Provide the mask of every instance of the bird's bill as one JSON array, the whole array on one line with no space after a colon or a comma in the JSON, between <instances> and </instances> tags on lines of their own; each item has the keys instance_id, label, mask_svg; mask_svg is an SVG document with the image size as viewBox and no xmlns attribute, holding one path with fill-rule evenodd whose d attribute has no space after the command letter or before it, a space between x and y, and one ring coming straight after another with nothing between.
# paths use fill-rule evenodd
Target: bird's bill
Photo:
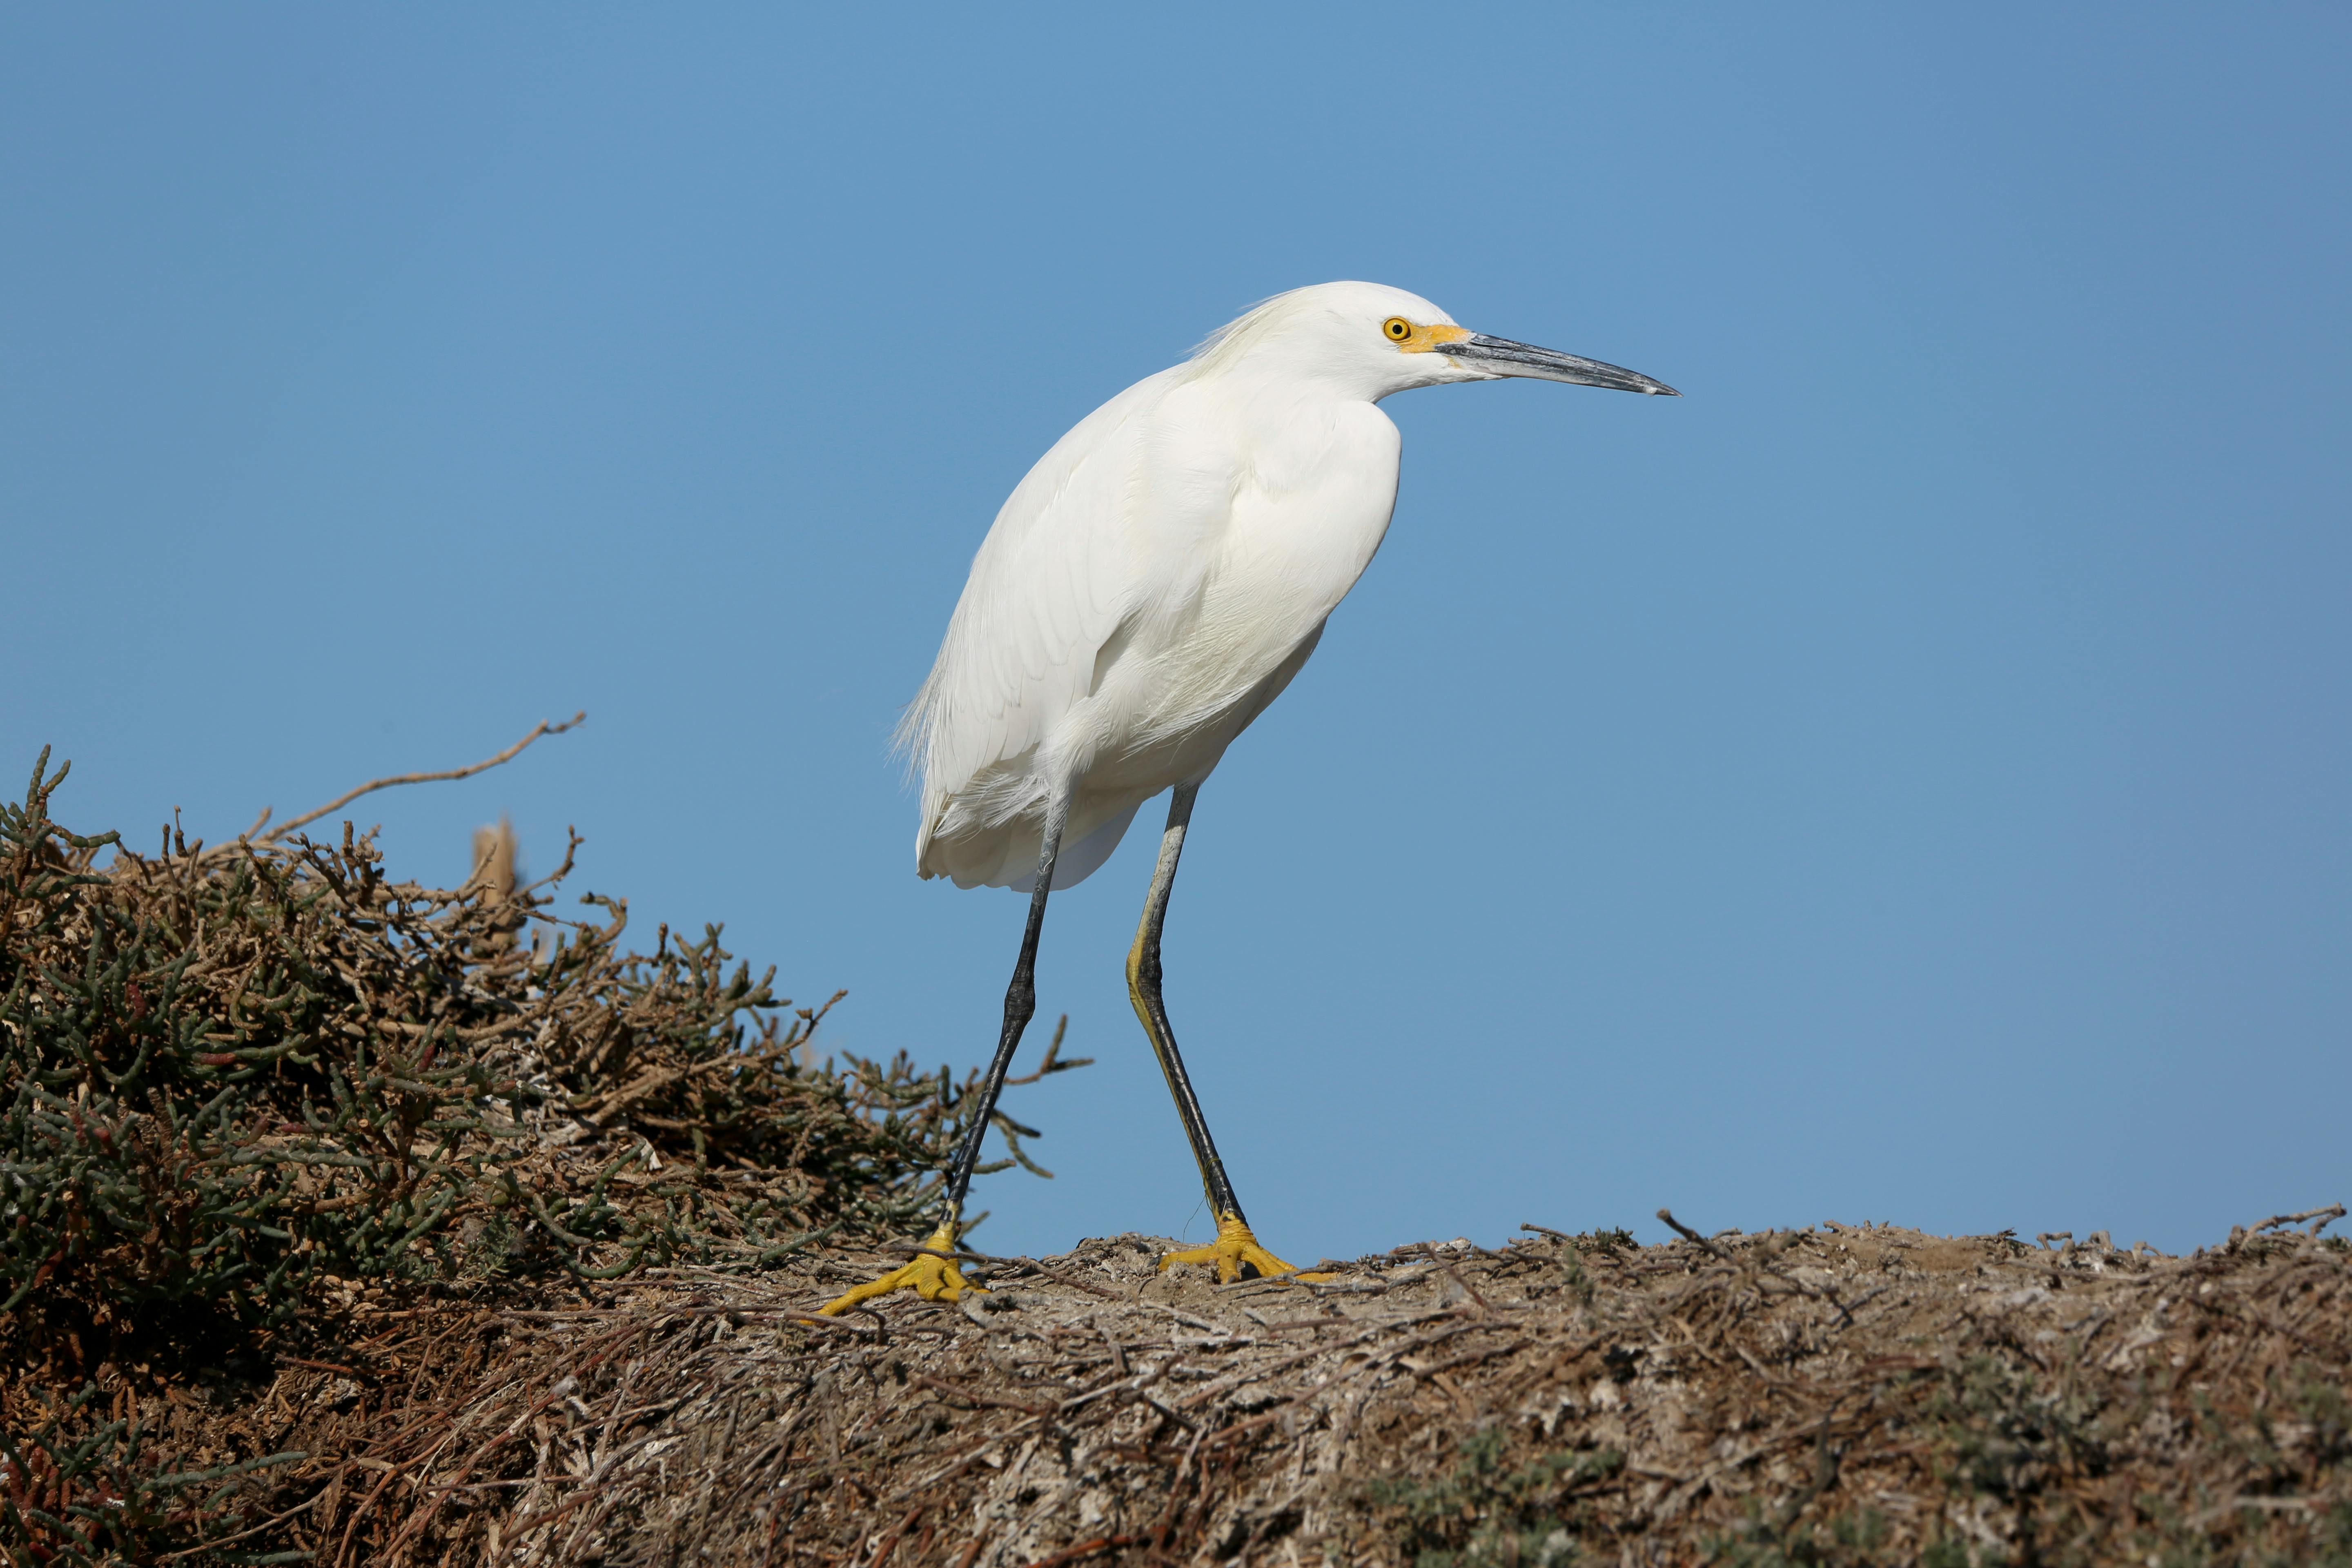
<instances>
[{"instance_id":1,"label":"bird's bill","mask_svg":"<svg viewBox=\"0 0 2352 1568\"><path fill-rule=\"evenodd\" d=\"M1466 361L1499 375L1534 378L1655 395L1681 395L1674 388L1643 374L1616 365L1481 333L1470 333L1466 337L1444 343L1434 351L1448 357Z\"/></svg>"}]
</instances>

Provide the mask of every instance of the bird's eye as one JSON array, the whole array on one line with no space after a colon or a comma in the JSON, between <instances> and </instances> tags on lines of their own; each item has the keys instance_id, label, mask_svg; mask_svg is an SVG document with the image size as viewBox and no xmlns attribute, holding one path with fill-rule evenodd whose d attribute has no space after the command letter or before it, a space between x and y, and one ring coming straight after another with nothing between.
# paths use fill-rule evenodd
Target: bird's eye
<instances>
[{"instance_id":1,"label":"bird's eye","mask_svg":"<svg viewBox=\"0 0 2352 1568\"><path fill-rule=\"evenodd\" d=\"M1402 342L1413 333L1412 324L1402 317L1391 317L1383 323L1383 331L1391 341Z\"/></svg>"}]
</instances>

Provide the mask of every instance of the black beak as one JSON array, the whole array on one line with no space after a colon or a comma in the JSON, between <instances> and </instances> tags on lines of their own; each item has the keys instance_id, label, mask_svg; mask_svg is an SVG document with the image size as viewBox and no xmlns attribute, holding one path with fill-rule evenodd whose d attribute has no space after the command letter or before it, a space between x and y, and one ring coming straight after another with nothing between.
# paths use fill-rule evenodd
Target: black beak
<instances>
[{"instance_id":1,"label":"black beak","mask_svg":"<svg viewBox=\"0 0 2352 1568\"><path fill-rule=\"evenodd\" d=\"M1434 352L1489 368L1496 374L1549 380L1654 395L1682 395L1673 388L1650 377L1622 367L1522 342L1474 333L1467 339L1441 345Z\"/></svg>"}]
</instances>

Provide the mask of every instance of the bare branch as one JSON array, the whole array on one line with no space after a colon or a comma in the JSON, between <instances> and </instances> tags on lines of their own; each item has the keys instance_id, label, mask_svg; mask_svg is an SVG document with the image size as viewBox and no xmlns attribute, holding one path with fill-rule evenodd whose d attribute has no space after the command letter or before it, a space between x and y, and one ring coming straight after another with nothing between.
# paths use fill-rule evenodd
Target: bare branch
<instances>
[{"instance_id":1,"label":"bare branch","mask_svg":"<svg viewBox=\"0 0 2352 1568\"><path fill-rule=\"evenodd\" d=\"M2262 1232L2275 1227L2309 1221L2316 1221L2308 1234L2315 1237L2333 1220L2343 1217L2347 1212L2346 1205L2340 1202L2322 1207L2292 1214L2276 1215L2250 1226L2233 1226L2224 1250L2234 1251L2246 1240Z\"/></svg>"},{"instance_id":2,"label":"bare branch","mask_svg":"<svg viewBox=\"0 0 2352 1568\"><path fill-rule=\"evenodd\" d=\"M1719 1259L1729 1260L1729 1255L1713 1241L1679 1221L1667 1208L1662 1207L1657 1212L1657 1217L1684 1237Z\"/></svg>"},{"instance_id":3,"label":"bare branch","mask_svg":"<svg viewBox=\"0 0 2352 1568\"><path fill-rule=\"evenodd\" d=\"M559 724L543 721L513 744L488 759L453 770L388 776L371 781L304 815L256 836L256 830L269 817L267 809L247 832L225 848L247 842L270 843L339 809L372 792L397 785L464 779L510 761L543 735L564 733L585 720L584 710L575 713L572 720Z\"/></svg>"}]
</instances>

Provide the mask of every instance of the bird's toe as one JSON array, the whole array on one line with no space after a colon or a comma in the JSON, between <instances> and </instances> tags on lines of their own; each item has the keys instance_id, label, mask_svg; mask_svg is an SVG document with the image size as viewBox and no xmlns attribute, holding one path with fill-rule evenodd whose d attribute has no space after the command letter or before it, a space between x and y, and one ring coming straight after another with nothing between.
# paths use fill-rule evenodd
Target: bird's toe
<instances>
[{"instance_id":1,"label":"bird's toe","mask_svg":"<svg viewBox=\"0 0 2352 1568\"><path fill-rule=\"evenodd\" d=\"M983 1289L964 1279L952 1255L955 1242L950 1227L943 1226L924 1242L924 1251L909 1262L874 1279L857 1286L817 1310L820 1315L836 1316L863 1303L904 1289L913 1289L922 1300L959 1300L964 1291L980 1291Z\"/></svg>"},{"instance_id":2,"label":"bird's toe","mask_svg":"<svg viewBox=\"0 0 2352 1568\"><path fill-rule=\"evenodd\" d=\"M1305 1282L1321 1282L1336 1277L1328 1273L1303 1272L1265 1248L1237 1214L1220 1216L1218 1238L1204 1247L1167 1253L1157 1265L1161 1272L1177 1264L1202 1264L1215 1268L1221 1284L1255 1278L1285 1278Z\"/></svg>"}]
</instances>

